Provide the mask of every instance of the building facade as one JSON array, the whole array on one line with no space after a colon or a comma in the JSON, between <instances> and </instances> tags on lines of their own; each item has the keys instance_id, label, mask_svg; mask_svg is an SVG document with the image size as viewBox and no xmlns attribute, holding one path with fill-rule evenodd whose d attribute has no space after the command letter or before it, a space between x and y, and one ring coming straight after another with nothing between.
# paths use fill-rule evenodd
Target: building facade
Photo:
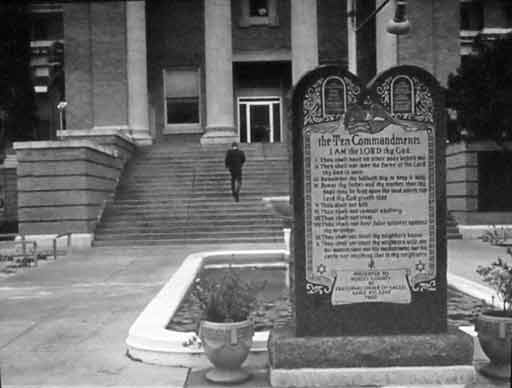
<instances>
[{"instance_id":1,"label":"building facade","mask_svg":"<svg viewBox=\"0 0 512 388\"><path fill-rule=\"evenodd\" d=\"M20 144L17 149L18 169L18 218L23 234L51 233L35 208L58 205L54 210L43 209L60 228L80 203L80 226L74 217L70 227L89 233L101 213L98 204L112 191L111 182L116 182L126 160L133 151L132 142L146 144L175 141L174 135L189 134L203 144L230 143L287 142L289 103L292 88L305 73L319 65L334 64L344 66L365 82L392 66L405 64L420 66L433 74L443 86L465 57L474 54L473 43L477 36L493 39L510 31L512 24L512 8L507 0L409 0L406 10L412 29L407 35L396 36L386 32L386 25L394 16L396 0L131 0L127 1L39 2L33 4L32 67L40 124L48 139L53 139L62 126L73 141L38 145ZM454 144L447 147L447 206L466 235L478 236L489 224L512 224L511 208L485 208L485 203L498 204L486 193L503 191L499 174L493 187L488 182L483 151L496 153L496 145ZM45 177L44 185L33 177L33 165L45 165L47 160L58 161L67 177L58 176L62 192L58 200L54 181ZM91 140L114 147L115 152L108 152L87 142ZM107 186L97 187L87 179L100 175ZM492 170L508 176L503 163L494 163ZM41 174L57 174L52 161ZM80 187L75 197L63 194L70 187ZM100 154L103 162L91 161L90 152ZM83 176L70 169L70 160L77 164ZM65 99L66 107L59 112L56 105ZM117 161L118 153L126 155ZM105 171L96 171L100 164Z\"/></svg>"},{"instance_id":2,"label":"building facade","mask_svg":"<svg viewBox=\"0 0 512 388\"><path fill-rule=\"evenodd\" d=\"M102 2L66 2L56 6L61 12L64 62L63 66L67 130L130 131L139 143L158 142L173 134L193 133L200 134L202 143L284 141L286 137L288 103L287 97L292 87L304 73L319 65L334 64L345 66L366 81L382 70L397 64L411 64L424 67L445 84L449 73L455 70L460 60L459 25L453 21L459 19L459 0L409 0L408 14L412 27L410 34L398 37L385 32L386 23L393 17L395 1L391 1L373 17L376 0L138 0Z\"/></svg>"}]
</instances>

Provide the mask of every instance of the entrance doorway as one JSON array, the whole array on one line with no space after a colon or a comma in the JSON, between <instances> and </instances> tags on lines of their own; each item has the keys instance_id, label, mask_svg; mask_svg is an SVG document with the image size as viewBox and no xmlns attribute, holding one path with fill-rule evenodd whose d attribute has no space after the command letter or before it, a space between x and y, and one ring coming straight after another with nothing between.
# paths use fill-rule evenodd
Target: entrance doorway
<instances>
[{"instance_id":1,"label":"entrance doorway","mask_svg":"<svg viewBox=\"0 0 512 388\"><path fill-rule=\"evenodd\" d=\"M238 98L239 116L239 122L238 124L241 143L268 142L272 143L281 141L281 116L281 97L263 97L245 98Z\"/></svg>"}]
</instances>

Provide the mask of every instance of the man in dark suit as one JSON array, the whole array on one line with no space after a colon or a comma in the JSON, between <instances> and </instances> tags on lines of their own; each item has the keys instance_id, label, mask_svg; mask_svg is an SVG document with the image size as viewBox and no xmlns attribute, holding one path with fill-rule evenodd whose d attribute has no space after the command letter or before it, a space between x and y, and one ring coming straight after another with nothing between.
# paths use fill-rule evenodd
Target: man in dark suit
<instances>
[{"instance_id":1,"label":"man in dark suit","mask_svg":"<svg viewBox=\"0 0 512 388\"><path fill-rule=\"evenodd\" d=\"M245 156L244 152L239 149L237 143L233 141L231 149L226 152L225 159L225 167L228 168L231 174L231 186L232 194L236 202L240 201L239 200L239 194L242 181L242 167L245 161Z\"/></svg>"}]
</instances>

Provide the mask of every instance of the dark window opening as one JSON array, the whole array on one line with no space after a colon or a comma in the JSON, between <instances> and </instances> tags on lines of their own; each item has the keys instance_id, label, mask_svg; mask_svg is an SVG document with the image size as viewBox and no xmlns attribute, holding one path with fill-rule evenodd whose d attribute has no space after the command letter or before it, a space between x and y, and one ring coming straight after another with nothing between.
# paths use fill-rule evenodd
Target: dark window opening
<instances>
[{"instance_id":1,"label":"dark window opening","mask_svg":"<svg viewBox=\"0 0 512 388\"><path fill-rule=\"evenodd\" d=\"M63 24L62 13L55 13L33 13L31 16L31 22L32 26L31 33L31 40L58 40L63 39Z\"/></svg>"},{"instance_id":2,"label":"dark window opening","mask_svg":"<svg viewBox=\"0 0 512 388\"><path fill-rule=\"evenodd\" d=\"M245 104L240 104L239 109L240 129L240 142L242 143L246 143L247 141L247 126L246 113L247 105Z\"/></svg>"},{"instance_id":3,"label":"dark window opening","mask_svg":"<svg viewBox=\"0 0 512 388\"><path fill-rule=\"evenodd\" d=\"M509 2L507 2L503 4L505 19L507 29L512 27L512 4Z\"/></svg>"},{"instance_id":4,"label":"dark window opening","mask_svg":"<svg viewBox=\"0 0 512 388\"><path fill-rule=\"evenodd\" d=\"M166 98L167 110L167 124L180 124L199 123L199 101L198 97L183 97L181 98Z\"/></svg>"},{"instance_id":5,"label":"dark window opening","mask_svg":"<svg viewBox=\"0 0 512 388\"><path fill-rule=\"evenodd\" d=\"M512 152L478 152L478 209L481 211L512 211L512 176L509 171L512 171Z\"/></svg>"},{"instance_id":6,"label":"dark window opening","mask_svg":"<svg viewBox=\"0 0 512 388\"><path fill-rule=\"evenodd\" d=\"M273 141L276 142L280 142L281 140L281 127L280 108L280 104L274 103L273 105L272 103L273 115Z\"/></svg>"},{"instance_id":7,"label":"dark window opening","mask_svg":"<svg viewBox=\"0 0 512 388\"><path fill-rule=\"evenodd\" d=\"M483 27L483 9L482 4L478 1L474 1L470 2L461 2L460 7L460 30L481 30Z\"/></svg>"},{"instance_id":8,"label":"dark window opening","mask_svg":"<svg viewBox=\"0 0 512 388\"><path fill-rule=\"evenodd\" d=\"M251 17L267 17L269 12L268 7L268 0L250 0L250 5L249 12Z\"/></svg>"}]
</instances>

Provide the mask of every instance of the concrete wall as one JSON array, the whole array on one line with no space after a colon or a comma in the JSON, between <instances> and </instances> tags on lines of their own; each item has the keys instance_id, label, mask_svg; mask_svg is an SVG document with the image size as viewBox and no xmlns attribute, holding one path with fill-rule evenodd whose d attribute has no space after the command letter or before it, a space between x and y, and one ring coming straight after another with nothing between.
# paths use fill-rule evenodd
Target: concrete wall
<instances>
[{"instance_id":1,"label":"concrete wall","mask_svg":"<svg viewBox=\"0 0 512 388\"><path fill-rule=\"evenodd\" d=\"M499 0L486 0L482 2L483 7L484 19L484 28L501 28L508 27L507 24L506 16L504 12L504 6L507 1Z\"/></svg>"},{"instance_id":2,"label":"concrete wall","mask_svg":"<svg viewBox=\"0 0 512 388\"><path fill-rule=\"evenodd\" d=\"M447 207L452 213L458 222L463 224L467 224L467 214L471 212L478 212L478 151L465 143L449 144L446 150L446 156L447 198Z\"/></svg>"},{"instance_id":3,"label":"concrete wall","mask_svg":"<svg viewBox=\"0 0 512 388\"><path fill-rule=\"evenodd\" d=\"M242 1L238 0L231 0L232 14L232 44L234 52L243 51L270 50L287 49L291 49L291 40L290 33L291 29L290 10L290 0L283 0L277 1L277 8L278 24L270 26L265 25L253 26L244 26L240 24L241 19Z\"/></svg>"},{"instance_id":4,"label":"concrete wall","mask_svg":"<svg viewBox=\"0 0 512 388\"><path fill-rule=\"evenodd\" d=\"M16 167L0 167L0 180L1 192L2 198L4 202L3 209L0 213L0 224L17 222L17 182Z\"/></svg>"},{"instance_id":5,"label":"concrete wall","mask_svg":"<svg viewBox=\"0 0 512 388\"><path fill-rule=\"evenodd\" d=\"M92 127L113 126L128 126L128 100L126 60L126 20L125 3L121 1L110 2L72 2L63 4L64 19L64 38L66 45L64 52L65 58L64 63L66 99L69 104L66 110L67 129L88 129Z\"/></svg>"},{"instance_id":6,"label":"concrete wall","mask_svg":"<svg viewBox=\"0 0 512 388\"><path fill-rule=\"evenodd\" d=\"M494 212L490 211L486 212L479 211L478 206L478 191L479 183L478 153L485 151L499 151L500 149L495 142L489 141L466 143L457 143L448 145L446 149L447 203L447 207L459 224L459 228L465 237L475 238L479 236L486 230L489 225L508 225L512 224L512 212ZM512 142L510 142L506 147L512 147Z\"/></svg>"},{"instance_id":7,"label":"concrete wall","mask_svg":"<svg viewBox=\"0 0 512 388\"><path fill-rule=\"evenodd\" d=\"M420 66L433 74L445 86L449 74L455 72L460 63L459 21L460 17L460 6L459 0L409 0L407 10L411 26L410 34L398 36L398 65L408 64Z\"/></svg>"},{"instance_id":8,"label":"concrete wall","mask_svg":"<svg viewBox=\"0 0 512 388\"><path fill-rule=\"evenodd\" d=\"M19 232L28 235L47 235L70 232L87 236L90 243L95 226L105 202L113 193L122 170L123 162L111 148L99 146L88 140L68 140L55 142L27 142L15 143L18 163L17 174Z\"/></svg>"},{"instance_id":9,"label":"concrete wall","mask_svg":"<svg viewBox=\"0 0 512 388\"><path fill-rule=\"evenodd\" d=\"M69 131L59 131L58 134L60 138L70 140L89 140L99 145L110 147L115 151L123 166L131 157L136 150L136 146L133 139L124 134L114 130L108 131L104 130L98 131L99 130L77 131L79 130Z\"/></svg>"},{"instance_id":10,"label":"concrete wall","mask_svg":"<svg viewBox=\"0 0 512 388\"><path fill-rule=\"evenodd\" d=\"M66 111L67 128L80 129L93 128L92 83L90 29L89 16L89 4L86 2L70 2L63 5L64 39L65 39L64 62L65 84L66 99L68 103L68 107Z\"/></svg>"},{"instance_id":11,"label":"concrete wall","mask_svg":"<svg viewBox=\"0 0 512 388\"><path fill-rule=\"evenodd\" d=\"M343 66L347 66L348 61L347 34L347 30L346 25L347 21L346 10L346 0L318 0L317 5L318 29L318 38L319 64L335 64Z\"/></svg>"},{"instance_id":12,"label":"concrete wall","mask_svg":"<svg viewBox=\"0 0 512 388\"><path fill-rule=\"evenodd\" d=\"M204 90L204 0L173 1L163 0L146 1L147 48L148 64L148 85L150 110L153 114L156 135L161 135L164 125L163 69L176 67L197 68L201 69L202 108L201 117L206 118L204 106L205 97Z\"/></svg>"},{"instance_id":13,"label":"concrete wall","mask_svg":"<svg viewBox=\"0 0 512 388\"><path fill-rule=\"evenodd\" d=\"M125 3L121 1L111 1L107 2L90 2L91 41L92 66L93 78L93 93L94 127L128 125L128 101L126 57L126 20Z\"/></svg>"}]
</instances>

